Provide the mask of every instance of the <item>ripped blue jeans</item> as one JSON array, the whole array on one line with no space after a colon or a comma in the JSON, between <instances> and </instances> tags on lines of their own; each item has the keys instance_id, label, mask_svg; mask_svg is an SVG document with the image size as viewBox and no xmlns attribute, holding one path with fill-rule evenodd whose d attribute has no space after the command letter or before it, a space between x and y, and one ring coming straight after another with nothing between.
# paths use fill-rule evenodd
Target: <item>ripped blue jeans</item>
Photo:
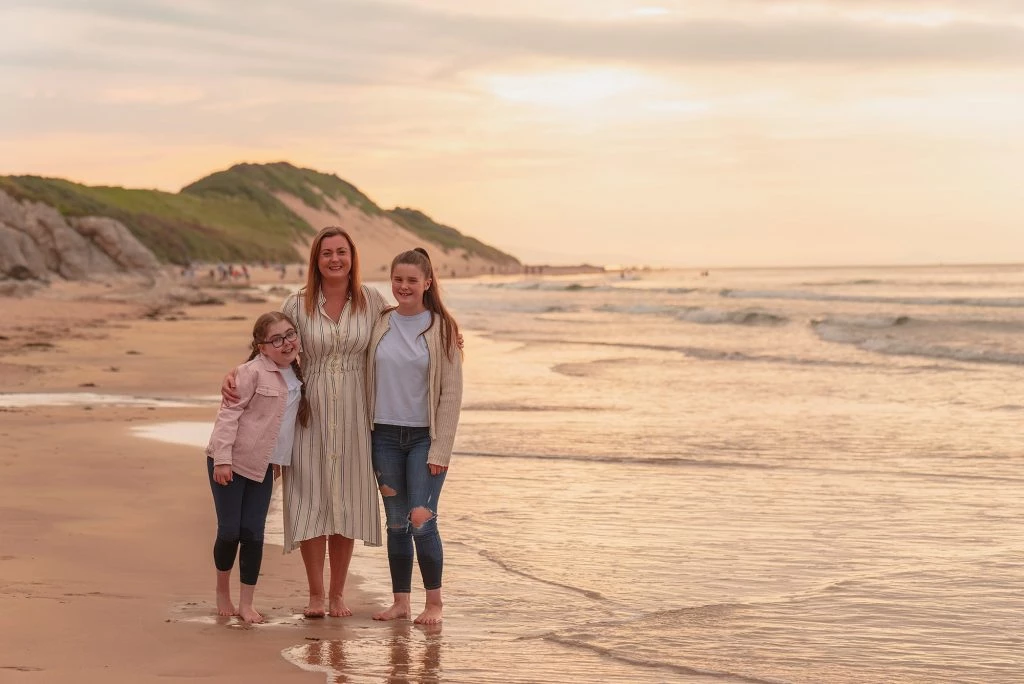
<instances>
[{"instance_id":1,"label":"ripped blue jeans","mask_svg":"<svg viewBox=\"0 0 1024 684\"><path fill-rule=\"evenodd\" d=\"M438 501L446 474L430 475L427 459L431 441L428 427L407 427L376 423L372 435L372 463L381 493L387 520L388 556L394 593L410 593L414 550L425 589L438 589L442 586L443 550L437 526ZM417 508L425 508L434 515L418 528L413 526L410 519L412 511Z\"/></svg>"}]
</instances>

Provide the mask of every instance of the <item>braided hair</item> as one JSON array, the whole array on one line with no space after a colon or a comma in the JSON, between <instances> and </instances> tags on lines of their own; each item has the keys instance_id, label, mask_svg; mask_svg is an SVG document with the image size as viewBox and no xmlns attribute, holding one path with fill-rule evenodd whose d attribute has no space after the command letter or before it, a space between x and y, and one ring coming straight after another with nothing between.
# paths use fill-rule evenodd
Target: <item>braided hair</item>
<instances>
[{"instance_id":1,"label":"braided hair","mask_svg":"<svg viewBox=\"0 0 1024 684\"><path fill-rule=\"evenodd\" d=\"M302 427L308 427L310 412L309 403L306 394L306 386L298 358L292 361L291 366L296 376L301 384L301 393L297 416L297 420Z\"/></svg>"}]
</instances>

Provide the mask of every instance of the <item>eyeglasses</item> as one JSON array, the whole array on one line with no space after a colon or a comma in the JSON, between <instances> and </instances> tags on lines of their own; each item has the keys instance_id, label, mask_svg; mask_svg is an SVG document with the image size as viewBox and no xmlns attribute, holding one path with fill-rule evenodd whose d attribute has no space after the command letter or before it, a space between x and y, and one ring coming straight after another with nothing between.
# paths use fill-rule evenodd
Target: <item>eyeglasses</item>
<instances>
[{"instance_id":1,"label":"eyeglasses","mask_svg":"<svg viewBox=\"0 0 1024 684\"><path fill-rule=\"evenodd\" d=\"M277 335L267 340L265 340L260 344L270 344L276 349L281 348L285 342L295 342L298 337L298 335L295 329L290 329L283 335Z\"/></svg>"}]
</instances>

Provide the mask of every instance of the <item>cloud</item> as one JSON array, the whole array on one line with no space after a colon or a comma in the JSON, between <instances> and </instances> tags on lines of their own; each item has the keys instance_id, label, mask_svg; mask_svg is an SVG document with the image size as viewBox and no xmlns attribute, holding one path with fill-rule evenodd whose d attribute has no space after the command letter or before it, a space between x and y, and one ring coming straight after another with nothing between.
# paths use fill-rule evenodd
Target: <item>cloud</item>
<instances>
[{"instance_id":1,"label":"cloud","mask_svg":"<svg viewBox=\"0 0 1024 684\"><path fill-rule=\"evenodd\" d=\"M961 23L935 28L857 24L850 22L751 22L703 20L622 27L602 25L576 26L536 25L520 32L515 26L492 25L480 47L492 50L504 49L510 54L554 56L573 59L604 59L669 64L779 62L815 63L858 62L1024 62L1024 29L1015 26L975 23ZM473 40L468 30L462 37Z\"/></svg>"},{"instance_id":2,"label":"cloud","mask_svg":"<svg viewBox=\"0 0 1024 684\"><path fill-rule=\"evenodd\" d=\"M152 104L159 105L186 104L203 101L205 94L204 90L196 87L159 85L147 87L116 87L104 89L98 93L98 101L114 104Z\"/></svg>"},{"instance_id":3,"label":"cloud","mask_svg":"<svg viewBox=\"0 0 1024 684\"><path fill-rule=\"evenodd\" d=\"M855 19L837 14L814 14L807 18L752 12L697 19L669 15L607 21L570 21L522 17L500 17L365 0L297 0L286 7L278 2L229 0L215 4L156 0L99 0L86 5L68 0L38 0L0 11L0 23L12 27L29 20L36 29L27 37L9 28L11 40L0 41L0 68L90 70L107 73L149 71L210 78L236 75L278 81L296 80L327 84L406 84L445 80L478 66L532 60L671 66L778 63L791 64L958 64L1024 65L1024 26L1010 21L980 21L946 17L941 24ZM901 7L935 8L943 5L922 0L898 0ZM864 7L856 2L833 0L817 5ZM752 4L777 7L795 4L763 1Z\"/></svg>"}]
</instances>

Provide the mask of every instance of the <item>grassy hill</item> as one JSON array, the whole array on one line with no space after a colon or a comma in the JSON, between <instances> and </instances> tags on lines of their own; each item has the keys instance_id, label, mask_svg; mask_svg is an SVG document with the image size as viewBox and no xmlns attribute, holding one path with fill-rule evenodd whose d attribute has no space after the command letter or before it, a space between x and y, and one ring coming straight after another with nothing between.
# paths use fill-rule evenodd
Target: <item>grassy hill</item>
<instances>
[{"instance_id":1,"label":"grassy hill","mask_svg":"<svg viewBox=\"0 0 1024 684\"><path fill-rule=\"evenodd\" d=\"M314 170L295 167L285 161L268 164L238 164L225 171L217 172L186 186L181 192L203 197L245 197L263 207L272 208L283 206L272 197L272 192L283 192L295 196L311 207L319 209L328 209L324 196L334 199L344 199L367 214L378 215L382 213L381 209L353 185L332 174L325 174Z\"/></svg>"},{"instance_id":2,"label":"grassy hill","mask_svg":"<svg viewBox=\"0 0 1024 684\"><path fill-rule=\"evenodd\" d=\"M239 164L196 181L177 193L149 190L86 186L61 179L32 176L0 176L0 188L16 198L41 202L53 206L66 216L106 216L119 220L162 261L179 264L195 261L295 261L301 257L293 246L316 232L274 196L275 191L291 194L313 208L328 209L325 198L342 199L370 215L387 215L427 240L449 248L458 246L477 254L494 254L495 261L518 263L516 259L446 226L439 226L418 211L401 209L386 213L353 185L334 176L280 162L271 164Z\"/></svg>"},{"instance_id":3,"label":"grassy hill","mask_svg":"<svg viewBox=\"0 0 1024 684\"><path fill-rule=\"evenodd\" d=\"M417 210L408 208L397 208L385 212L391 219L410 230L424 239L439 245L446 251L456 248L462 248L467 252L495 262L501 264L519 264L518 259L469 236L464 235L454 228L434 222L431 218Z\"/></svg>"}]
</instances>

